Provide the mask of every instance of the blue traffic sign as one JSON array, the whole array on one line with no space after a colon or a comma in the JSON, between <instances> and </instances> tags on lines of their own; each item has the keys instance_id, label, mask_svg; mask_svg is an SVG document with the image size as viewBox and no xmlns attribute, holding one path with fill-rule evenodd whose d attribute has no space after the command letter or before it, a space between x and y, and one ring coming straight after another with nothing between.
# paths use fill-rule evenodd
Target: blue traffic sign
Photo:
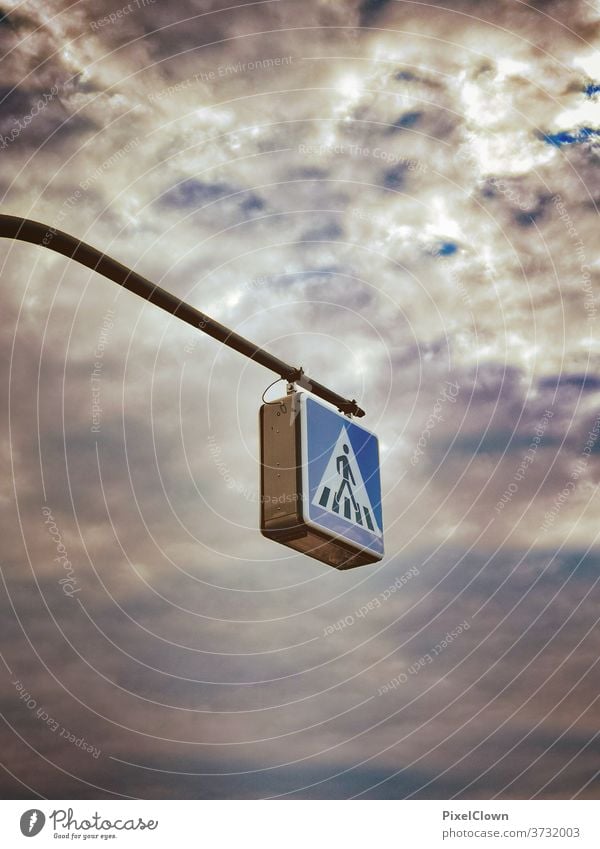
<instances>
[{"instance_id":1,"label":"blue traffic sign","mask_svg":"<svg viewBox=\"0 0 600 849\"><path fill-rule=\"evenodd\" d=\"M343 540L359 550L367 550L380 559L384 552L378 441L376 436L350 419L302 393L300 394L302 473L302 496L303 518L307 525Z\"/></svg>"}]
</instances>

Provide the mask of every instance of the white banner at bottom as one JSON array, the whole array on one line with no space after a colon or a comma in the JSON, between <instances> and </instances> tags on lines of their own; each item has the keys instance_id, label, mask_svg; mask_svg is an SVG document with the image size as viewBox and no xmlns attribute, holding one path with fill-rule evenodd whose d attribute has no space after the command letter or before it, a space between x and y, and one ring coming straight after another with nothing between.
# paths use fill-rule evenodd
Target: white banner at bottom
<instances>
[{"instance_id":1,"label":"white banner at bottom","mask_svg":"<svg viewBox=\"0 0 600 849\"><path fill-rule=\"evenodd\" d=\"M211 847L238 849L240 845L265 849L320 849L329 845L351 849L366 849L375 845L390 847L474 847L571 847L575 849L597 849L600 845L600 801L452 801L263 801L247 800L213 801L196 800L106 801L74 801L15 800L0 802L1 839L2 848L74 844L128 846Z\"/></svg>"}]
</instances>

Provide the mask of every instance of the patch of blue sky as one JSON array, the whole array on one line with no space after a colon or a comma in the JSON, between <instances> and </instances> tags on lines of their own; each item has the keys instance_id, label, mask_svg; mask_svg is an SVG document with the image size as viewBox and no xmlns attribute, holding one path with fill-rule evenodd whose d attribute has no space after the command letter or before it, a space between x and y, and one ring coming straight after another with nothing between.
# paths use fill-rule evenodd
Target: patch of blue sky
<instances>
[{"instance_id":1,"label":"patch of blue sky","mask_svg":"<svg viewBox=\"0 0 600 849\"><path fill-rule=\"evenodd\" d=\"M543 134L542 137L545 142L554 146L559 147L563 145L582 143L592 138L600 135L600 130L589 127L584 127L574 131L563 131L551 134Z\"/></svg>"}]
</instances>

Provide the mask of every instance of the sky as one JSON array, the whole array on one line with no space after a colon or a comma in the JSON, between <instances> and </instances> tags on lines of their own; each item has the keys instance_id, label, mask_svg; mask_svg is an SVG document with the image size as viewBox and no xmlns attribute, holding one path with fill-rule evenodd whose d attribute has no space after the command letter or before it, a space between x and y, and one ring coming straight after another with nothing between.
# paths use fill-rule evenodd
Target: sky
<instances>
[{"instance_id":1,"label":"sky","mask_svg":"<svg viewBox=\"0 0 600 849\"><path fill-rule=\"evenodd\" d=\"M1 793L4 798L404 798L429 799L598 798L600 794L599 655L600 376L598 223L600 135L600 6L591 0L417 2L413 0L262 0L250 3L198 1L1 2L0 185L2 212L31 218L92 244L366 409L362 423L380 437L385 556L380 563L340 572L264 538L259 531L258 409L274 375L80 265L41 247L2 240L0 247L0 555Z\"/></svg>"}]
</instances>

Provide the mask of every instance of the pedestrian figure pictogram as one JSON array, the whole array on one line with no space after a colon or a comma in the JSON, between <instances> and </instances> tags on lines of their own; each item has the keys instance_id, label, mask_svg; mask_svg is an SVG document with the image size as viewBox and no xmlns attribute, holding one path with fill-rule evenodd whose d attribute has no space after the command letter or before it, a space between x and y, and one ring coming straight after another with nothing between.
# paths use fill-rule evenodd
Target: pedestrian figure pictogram
<instances>
[{"instance_id":1,"label":"pedestrian figure pictogram","mask_svg":"<svg viewBox=\"0 0 600 849\"><path fill-rule=\"evenodd\" d=\"M338 515L355 526L362 527L378 536L382 535L376 519L346 427L342 427L314 497L313 503L333 514Z\"/></svg>"},{"instance_id":2,"label":"pedestrian figure pictogram","mask_svg":"<svg viewBox=\"0 0 600 849\"><path fill-rule=\"evenodd\" d=\"M349 450L348 445L344 443L343 448L344 453L336 458L336 465L338 473L343 478L340 487L333 500L332 508L334 512L338 513L340 500L345 488L348 490L348 496L352 504L357 523L362 525L362 521L360 509L354 497L351 485L356 486L356 482L347 457ZM348 499L345 499L345 517L350 518L346 513L349 513Z\"/></svg>"}]
</instances>

